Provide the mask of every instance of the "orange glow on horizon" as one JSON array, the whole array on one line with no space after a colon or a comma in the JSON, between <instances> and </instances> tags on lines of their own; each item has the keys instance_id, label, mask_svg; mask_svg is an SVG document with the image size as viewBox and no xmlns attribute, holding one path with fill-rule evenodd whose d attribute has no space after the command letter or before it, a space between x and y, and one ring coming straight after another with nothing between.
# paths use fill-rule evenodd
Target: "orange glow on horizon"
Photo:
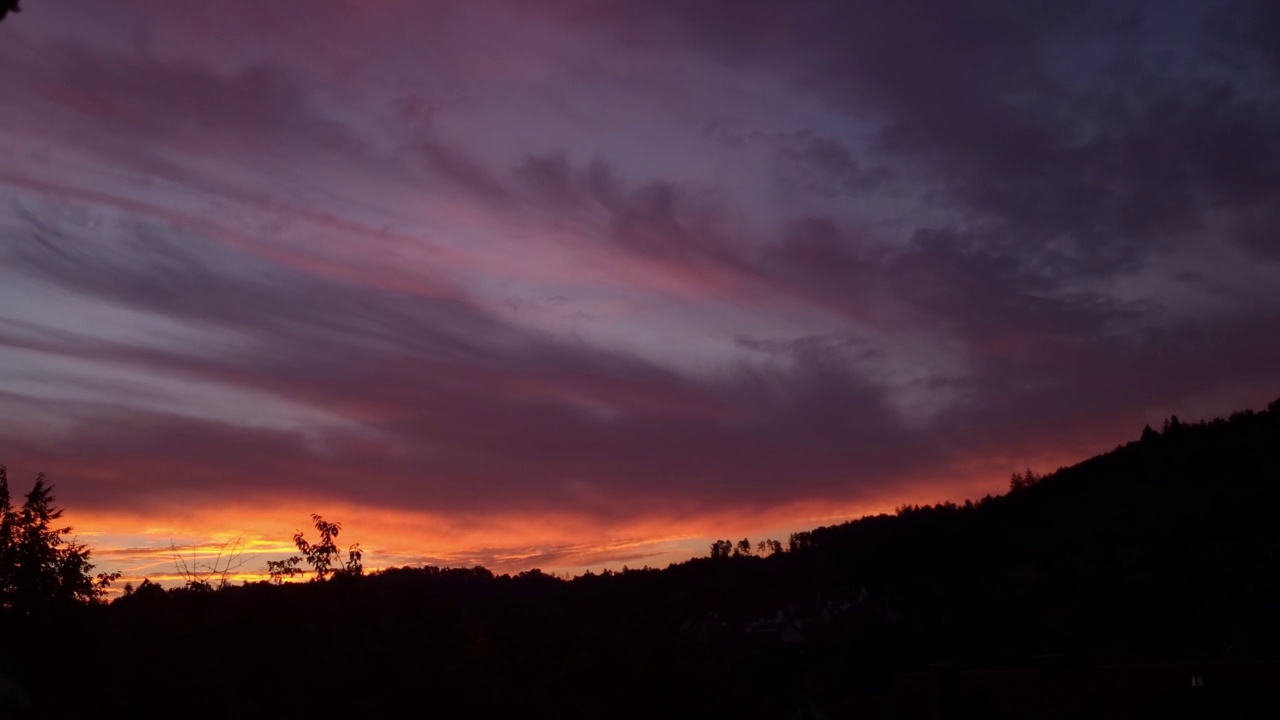
<instances>
[{"instance_id":1,"label":"orange glow on horizon","mask_svg":"<svg viewBox=\"0 0 1280 720\"><path fill-rule=\"evenodd\" d=\"M485 567L497 573L514 573L535 568L560 576L632 566L660 567L707 554L707 546L718 538L787 539L790 533L838 523L866 515L893 512L899 505L957 501L1005 491L1009 468L1027 465L1046 473L1066 463L1055 454L1035 463L1016 463L1004 458L975 458L951 469L947 481L902 478L880 494L852 500L803 500L772 508L689 511L674 509L669 514L612 521L571 513L505 513L473 514L417 512L295 498L257 499L252 506L182 507L145 513L80 511L67 514L81 540L91 547L98 570L123 572L113 596L129 581L136 585L145 577L169 586L183 582L175 567L175 551L189 564L208 566L238 538L244 563L226 576L232 582L267 580L266 561L298 554L291 540L297 529L314 540L309 514L319 509L326 520L342 522L339 546L360 542L367 571L403 566Z\"/></svg>"}]
</instances>

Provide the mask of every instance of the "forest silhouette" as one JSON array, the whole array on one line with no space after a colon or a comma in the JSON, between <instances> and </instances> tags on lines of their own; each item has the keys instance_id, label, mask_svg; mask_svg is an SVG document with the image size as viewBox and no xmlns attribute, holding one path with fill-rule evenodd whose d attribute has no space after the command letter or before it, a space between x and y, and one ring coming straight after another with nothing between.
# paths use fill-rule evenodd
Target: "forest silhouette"
<instances>
[{"instance_id":1,"label":"forest silhouette","mask_svg":"<svg viewBox=\"0 0 1280 720\"><path fill-rule=\"evenodd\" d=\"M567 581L536 570L501 576L482 568L401 567L365 573L357 545L342 553L336 543L340 524L312 516L319 539L294 538L301 555L274 563L272 580L245 584L195 582L169 590L147 581L108 604L101 596L112 576L92 576L89 549L64 542L50 488L42 477L20 505L3 492L5 524L0 539L0 670L28 699L0 707L0 717L80 717L117 701L195 716L323 712L354 717L464 712L483 717L906 717L939 718L1274 717L1280 653L1280 522L1280 403L1279 399L1266 409L1195 424L1173 418L1113 451L1047 474L1015 472L1008 493L965 502L918 506L795 534L785 541L718 540L706 556L670 566L588 574ZM282 582L310 571L311 582Z\"/></svg>"}]
</instances>

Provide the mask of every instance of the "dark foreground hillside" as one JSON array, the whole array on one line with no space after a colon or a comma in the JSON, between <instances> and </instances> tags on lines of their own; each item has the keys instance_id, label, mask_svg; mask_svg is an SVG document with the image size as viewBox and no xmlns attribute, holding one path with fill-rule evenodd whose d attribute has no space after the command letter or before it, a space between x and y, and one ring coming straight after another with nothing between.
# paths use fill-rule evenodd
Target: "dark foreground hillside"
<instances>
[{"instance_id":1,"label":"dark foreground hillside","mask_svg":"<svg viewBox=\"0 0 1280 720\"><path fill-rule=\"evenodd\" d=\"M618 717L1223 718L1280 716L1280 521L1280 401L1267 410L1194 425L1175 420L1111 452L1044 477L1018 475L1010 493L972 503L915 508L795 535L780 554L702 558L668 568L589 576L566 582L535 572L497 577L483 569L405 568L314 583L165 591L148 586L108 606L4 617L0 664L31 692L34 704L22 717L77 717L117 710L142 717L290 714L334 718L411 714L432 717Z\"/></svg>"}]
</instances>

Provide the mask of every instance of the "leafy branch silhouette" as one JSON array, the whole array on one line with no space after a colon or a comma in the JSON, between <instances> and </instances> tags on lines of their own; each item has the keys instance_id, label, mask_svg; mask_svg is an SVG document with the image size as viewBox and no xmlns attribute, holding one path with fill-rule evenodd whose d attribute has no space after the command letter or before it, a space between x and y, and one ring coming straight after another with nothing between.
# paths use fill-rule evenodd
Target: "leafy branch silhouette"
<instances>
[{"instance_id":1,"label":"leafy branch silhouette","mask_svg":"<svg viewBox=\"0 0 1280 720\"><path fill-rule=\"evenodd\" d=\"M244 557L243 534L220 545L212 561L199 561L197 553L193 552L189 563L171 540L171 549L177 574L182 578L186 587L192 590L205 591L230 585L230 576L253 557Z\"/></svg>"}]
</instances>

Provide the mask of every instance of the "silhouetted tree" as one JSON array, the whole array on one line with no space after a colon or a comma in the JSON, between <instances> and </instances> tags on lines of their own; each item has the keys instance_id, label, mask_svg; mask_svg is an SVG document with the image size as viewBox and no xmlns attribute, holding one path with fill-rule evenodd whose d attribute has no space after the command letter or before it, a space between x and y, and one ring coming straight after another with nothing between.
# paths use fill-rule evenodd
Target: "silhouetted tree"
<instances>
[{"instance_id":1,"label":"silhouetted tree","mask_svg":"<svg viewBox=\"0 0 1280 720\"><path fill-rule=\"evenodd\" d=\"M757 554L761 557L768 555L776 555L783 552L782 542L772 539L766 539L758 542L756 546Z\"/></svg>"},{"instance_id":2,"label":"silhouetted tree","mask_svg":"<svg viewBox=\"0 0 1280 720\"><path fill-rule=\"evenodd\" d=\"M789 536L788 549L793 552L812 545L813 539L812 531L802 531L793 533Z\"/></svg>"},{"instance_id":3,"label":"silhouetted tree","mask_svg":"<svg viewBox=\"0 0 1280 720\"><path fill-rule=\"evenodd\" d=\"M748 538L744 538L738 542L733 551L733 557L752 557L752 545Z\"/></svg>"},{"instance_id":4,"label":"silhouetted tree","mask_svg":"<svg viewBox=\"0 0 1280 720\"><path fill-rule=\"evenodd\" d=\"M716 540L711 547L711 558L727 558L732 554L733 548L732 542L728 540Z\"/></svg>"},{"instance_id":5,"label":"silhouetted tree","mask_svg":"<svg viewBox=\"0 0 1280 720\"><path fill-rule=\"evenodd\" d=\"M69 602L90 602L105 594L107 586L119 577L119 573L92 575L94 565L89 562L90 550L80 543L65 540L62 536L72 531L70 526L57 527L56 523L64 512L54 505L53 489L41 473L19 509L13 507L6 469L0 465L0 607L25 613Z\"/></svg>"},{"instance_id":6,"label":"silhouetted tree","mask_svg":"<svg viewBox=\"0 0 1280 720\"><path fill-rule=\"evenodd\" d=\"M134 588L131 583L126 583L122 594L122 598L151 598L164 596L164 590L159 584L151 582L148 578L144 578L138 587Z\"/></svg>"},{"instance_id":7,"label":"silhouetted tree","mask_svg":"<svg viewBox=\"0 0 1280 720\"><path fill-rule=\"evenodd\" d=\"M276 585L282 584L284 580L295 577L304 573L304 570L297 566L301 563L302 557L294 556L283 560L273 561L268 561L267 566L268 574L272 583Z\"/></svg>"},{"instance_id":8,"label":"silhouetted tree","mask_svg":"<svg viewBox=\"0 0 1280 720\"><path fill-rule=\"evenodd\" d=\"M1141 435L1140 440L1145 443L1153 442L1159 438L1159 433L1152 429L1150 425L1145 425Z\"/></svg>"},{"instance_id":9,"label":"silhouetted tree","mask_svg":"<svg viewBox=\"0 0 1280 720\"><path fill-rule=\"evenodd\" d=\"M315 580L323 580L330 575L343 575L358 576L363 574L362 558L363 554L358 543L352 544L348 549L345 563L341 557L341 551L335 542L341 530L341 523L325 521L319 514L312 514L313 524L320 536L319 542L312 544L306 540L302 532L298 531L294 537L294 543L303 554L303 558L315 573ZM297 574L290 571L299 563L291 559L275 564L282 577L286 574L290 576Z\"/></svg>"},{"instance_id":10,"label":"silhouetted tree","mask_svg":"<svg viewBox=\"0 0 1280 720\"><path fill-rule=\"evenodd\" d=\"M19 13L22 9L20 6L20 0L0 0L0 21L4 20L9 13Z\"/></svg>"},{"instance_id":11,"label":"silhouetted tree","mask_svg":"<svg viewBox=\"0 0 1280 720\"><path fill-rule=\"evenodd\" d=\"M12 592L17 553L16 535L19 524L18 516L12 505L7 479L7 469L0 464L0 599L9 598Z\"/></svg>"},{"instance_id":12,"label":"silhouetted tree","mask_svg":"<svg viewBox=\"0 0 1280 720\"><path fill-rule=\"evenodd\" d=\"M1015 471L1011 477L1009 488L1011 491L1016 490L1034 485L1042 478L1038 476L1028 467L1024 472L1020 473Z\"/></svg>"},{"instance_id":13,"label":"silhouetted tree","mask_svg":"<svg viewBox=\"0 0 1280 720\"><path fill-rule=\"evenodd\" d=\"M211 561L199 561L194 554L190 564L181 554L176 545L171 544L176 571L182 577L187 588L196 591L202 591L226 587L230 584L229 575L248 561L243 556L242 535L226 542L219 546L216 554Z\"/></svg>"}]
</instances>

